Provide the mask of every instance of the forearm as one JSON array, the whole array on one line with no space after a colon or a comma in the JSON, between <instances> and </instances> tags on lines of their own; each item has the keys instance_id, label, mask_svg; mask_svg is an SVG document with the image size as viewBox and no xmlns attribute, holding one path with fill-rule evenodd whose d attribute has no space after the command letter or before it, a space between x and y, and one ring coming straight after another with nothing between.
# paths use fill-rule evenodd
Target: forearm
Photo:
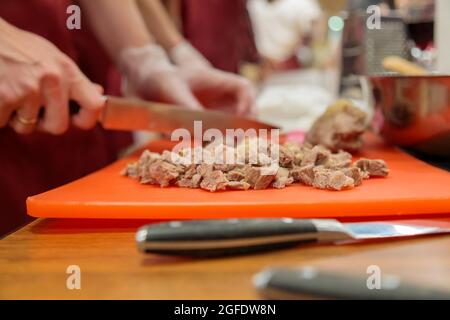
<instances>
[{"instance_id":1,"label":"forearm","mask_svg":"<svg viewBox=\"0 0 450 320\"><path fill-rule=\"evenodd\" d=\"M136 0L80 0L79 2L88 18L90 25L98 39L103 45L113 60L118 61L121 51L127 48L138 47L145 46L151 42L151 37L147 29L137 6Z\"/></svg>"},{"instance_id":2,"label":"forearm","mask_svg":"<svg viewBox=\"0 0 450 320\"><path fill-rule=\"evenodd\" d=\"M138 5L147 27L156 40L165 50L169 51L183 41L183 36L178 31L162 4L160 0L137 0Z\"/></svg>"}]
</instances>

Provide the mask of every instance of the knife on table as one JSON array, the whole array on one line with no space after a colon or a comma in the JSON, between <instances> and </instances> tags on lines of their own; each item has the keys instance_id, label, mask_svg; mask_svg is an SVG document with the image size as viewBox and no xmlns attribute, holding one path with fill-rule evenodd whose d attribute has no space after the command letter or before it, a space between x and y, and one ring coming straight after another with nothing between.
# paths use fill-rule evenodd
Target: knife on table
<instances>
[{"instance_id":1,"label":"knife on table","mask_svg":"<svg viewBox=\"0 0 450 320\"><path fill-rule=\"evenodd\" d=\"M198 256L212 256L242 254L296 246L301 244L316 243L327 243L359 240L416 236L433 234L450 233L450 226L443 227L426 225L426 221L421 224L417 219L414 223L402 222L370 222L344 223L331 219L305 219L278 218L274 219L240 219L175 221L144 226L137 231L136 238L138 249L143 252L171 255Z\"/></svg>"},{"instance_id":2,"label":"knife on table","mask_svg":"<svg viewBox=\"0 0 450 320\"><path fill-rule=\"evenodd\" d=\"M392 275L381 275L380 284L378 288L369 288L367 282L367 276L361 276L321 270L312 267L294 268L293 269L281 268L270 268L262 271L254 276L253 280L253 284L261 295L266 298L279 300L282 299L303 299L311 297L317 297L341 299L378 300L423 300L433 299L446 300L450 299L450 292L435 288L421 286L403 281L399 277Z\"/></svg>"},{"instance_id":3,"label":"knife on table","mask_svg":"<svg viewBox=\"0 0 450 320\"><path fill-rule=\"evenodd\" d=\"M201 121L201 131L209 129L217 129L224 133L226 129L241 129L245 130L250 129L278 129L275 126L244 117L218 111L206 110L194 110L168 104L144 101L139 99L131 98L123 98L106 96L103 111L98 120L105 129L125 130L129 131L140 130L145 130L164 133L170 133L177 129L182 128L186 129L193 134L194 130L194 121ZM72 114L76 114L80 110L75 102L71 101L70 109Z\"/></svg>"}]
</instances>

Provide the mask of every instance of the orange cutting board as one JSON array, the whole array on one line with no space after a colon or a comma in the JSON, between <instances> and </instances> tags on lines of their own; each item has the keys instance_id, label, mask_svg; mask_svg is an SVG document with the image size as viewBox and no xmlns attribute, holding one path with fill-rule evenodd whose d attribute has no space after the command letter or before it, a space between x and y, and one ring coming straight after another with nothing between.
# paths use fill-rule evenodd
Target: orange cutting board
<instances>
[{"instance_id":1,"label":"orange cutting board","mask_svg":"<svg viewBox=\"0 0 450 320\"><path fill-rule=\"evenodd\" d=\"M225 191L213 193L198 189L189 189L173 187L161 188L157 186L143 185L134 180L121 176L120 171L129 162L137 159L138 154L121 160L105 168L76 181L50 191L28 198L27 207L29 215L36 217L69 218L170 219L249 217L347 218L361 219L378 216L389 217L435 215L445 215L450 213L450 172L433 167L393 147L386 146L380 139L368 133L363 151L358 157L378 158L386 160L391 170L390 175L386 178L377 178L364 181L362 186L341 192L321 190L298 184L280 190L276 189L241 191ZM159 151L170 146L166 141L156 141L148 147L154 151Z\"/></svg>"}]
</instances>

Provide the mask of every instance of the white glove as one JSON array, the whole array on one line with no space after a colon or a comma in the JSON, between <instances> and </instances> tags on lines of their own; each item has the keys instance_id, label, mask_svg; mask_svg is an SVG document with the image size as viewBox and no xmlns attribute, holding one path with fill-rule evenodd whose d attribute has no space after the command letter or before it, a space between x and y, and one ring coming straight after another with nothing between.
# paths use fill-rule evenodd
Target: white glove
<instances>
[{"instance_id":1,"label":"white glove","mask_svg":"<svg viewBox=\"0 0 450 320\"><path fill-rule=\"evenodd\" d=\"M194 96L186 82L181 76L178 70L170 62L162 48L154 44L150 44L144 47L126 49L121 52L119 60L119 67L124 76L124 88L125 94L129 95L138 96L145 99L170 103L194 109L203 108Z\"/></svg>"},{"instance_id":2,"label":"white glove","mask_svg":"<svg viewBox=\"0 0 450 320\"><path fill-rule=\"evenodd\" d=\"M220 109L233 112L242 115L253 115L255 103L255 91L251 83L243 77L230 73L221 71L213 68L209 62L195 49L187 42L182 42L169 51L170 58L179 69L182 77L198 100L207 108Z\"/></svg>"}]
</instances>

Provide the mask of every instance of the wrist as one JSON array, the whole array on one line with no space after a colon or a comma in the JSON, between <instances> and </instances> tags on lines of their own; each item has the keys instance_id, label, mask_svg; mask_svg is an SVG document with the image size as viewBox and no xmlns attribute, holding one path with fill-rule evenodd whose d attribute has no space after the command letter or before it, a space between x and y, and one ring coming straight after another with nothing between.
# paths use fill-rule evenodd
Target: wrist
<instances>
[{"instance_id":1,"label":"wrist","mask_svg":"<svg viewBox=\"0 0 450 320\"><path fill-rule=\"evenodd\" d=\"M164 50L159 46L153 43L140 47L132 47L124 49L120 52L118 62L118 67L122 74L129 79L140 80L147 77L145 76L156 71L168 70L173 68Z\"/></svg>"}]
</instances>

